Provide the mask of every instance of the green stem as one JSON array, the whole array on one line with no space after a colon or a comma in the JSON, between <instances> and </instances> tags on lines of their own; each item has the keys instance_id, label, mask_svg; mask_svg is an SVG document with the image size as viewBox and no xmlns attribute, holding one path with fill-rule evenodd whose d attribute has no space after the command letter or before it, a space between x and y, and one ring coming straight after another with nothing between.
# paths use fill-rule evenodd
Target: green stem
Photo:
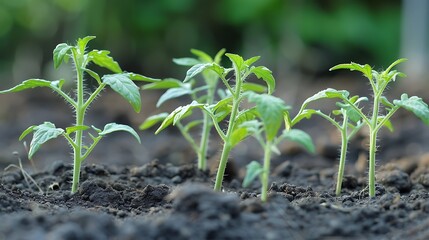
<instances>
[{"instance_id":1,"label":"green stem","mask_svg":"<svg viewBox=\"0 0 429 240\"><path fill-rule=\"evenodd\" d=\"M212 126L210 116L206 113L204 111L203 122L203 130L200 141L200 145L198 153L198 169L205 171L207 167L206 165L207 159L207 151L210 133Z\"/></svg>"},{"instance_id":2,"label":"green stem","mask_svg":"<svg viewBox=\"0 0 429 240\"><path fill-rule=\"evenodd\" d=\"M229 155L232 148L230 141L234 128L236 117L240 103L241 98L240 97L242 81L242 77L240 72L238 68L234 65L236 80L235 92L233 98L233 104L230 117L227 131L220 161L217 173L216 178L214 189L216 191L220 191L221 189L225 171Z\"/></svg>"},{"instance_id":3,"label":"green stem","mask_svg":"<svg viewBox=\"0 0 429 240\"><path fill-rule=\"evenodd\" d=\"M342 184L344 173L345 164L347 152L348 143L347 128L348 121L348 117L345 113L343 116L343 124L341 129L340 127L341 135L341 141L342 139L341 148L340 159L337 179L336 194L338 196L341 194Z\"/></svg>"},{"instance_id":4,"label":"green stem","mask_svg":"<svg viewBox=\"0 0 429 240\"><path fill-rule=\"evenodd\" d=\"M198 169L205 171L207 168L207 152L209 140L210 133L213 125L210 117L207 112L203 112L203 129L200 141L200 145L198 153ZM207 99L206 103L209 105L213 104L215 92L216 86L214 85L210 85L210 86L207 90Z\"/></svg>"},{"instance_id":5,"label":"green stem","mask_svg":"<svg viewBox=\"0 0 429 240\"><path fill-rule=\"evenodd\" d=\"M375 195L375 168L377 141L377 132L378 134L377 124L379 108L379 102L380 98L378 94L374 98L374 102L373 111L370 128L370 136L369 157L369 171L368 175L369 193L369 197L374 197Z\"/></svg>"},{"instance_id":6,"label":"green stem","mask_svg":"<svg viewBox=\"0 0 429 240\"><path fill-rule=\"evenodd\" d=\"M263 170L261 180L262 184L261 195L261 200L262 202L266 202L267 200L268 190L269 178L270 170L271 152L272 142L267 140L267 141L264 147L264 159Z\"/></svg>"},{"instance_id":7,"label":"green stem","mask_svg":"<svg viewBox=\"0 0 429 240\"><path fill-rule=\"evenodd\" d=\"M75 64L77 73L77 86L76 115L76 126L82 126L84 122L84 115L85 111L84 104L84 96L83 79L83 75L81 63L80 59L78 57L75 49L73 49L73 57ZM71 192L73 193L77 192L80 176L80 169L82 161L82 142L83 130L77 130L75 134L74 145L75 143L76 148L74 148L74 159L73 180Z\"/></svg>"},{"instance_id":8,"label":"green stem","mask_svg":"<svg viewBox=\"0 0 429 240\"><path fill-rule=\"evenodd\" d=\"M176 124L176 125L183 136L189 143L194 151L197 153L198 153L198 147L193 138L189 133L189 132L185 130L185 128L181 123L179 120Z\"/></svg>"}]
</instances>

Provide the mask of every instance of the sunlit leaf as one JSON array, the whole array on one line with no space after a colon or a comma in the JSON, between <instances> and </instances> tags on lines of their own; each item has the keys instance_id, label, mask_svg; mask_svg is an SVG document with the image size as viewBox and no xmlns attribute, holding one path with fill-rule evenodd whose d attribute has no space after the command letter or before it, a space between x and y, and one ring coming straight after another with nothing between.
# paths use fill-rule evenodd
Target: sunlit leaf
<instances>
[{"instance_id":1,"label":"sunlit leaf","mask_svg":"<svg viewBox=\"0 0 429 240\"><path fill-rule=\"evenodd\" d=\"M244 64L248 66L249 67L254 63L260 59L260 56L255 56L253 57L252 57L244 61Z\"/></svg>"},{"instance_id":2,"label":"sunlit leaf","mask_svg":"<svg viewBox=\"0 0 429 240\"><path fill-rule=\"evenodd\" d=\"M104 136L113 132L120 131L124 131L129 133L136 138L136 140L140 143L141 143L140 138L136 131L134 129L127 125L114 123L110 123L105 125L104 129L100 132L99 133L100 136Z\"/></svg>"},{"instance_id":3,"label":"sunlit leaf","mask_svg":"<svg viewBox=\"0 0 429 240\"><path fill-rule=\"evenodd\" d=\"M258 94L251 92L247 92L243 94L247 97L249 102L256 103L256 108L264 125L267 140L270 141L275 138L282 123L283 122L284 112L288 110L288 107L285 105L283 100L268 94Z\"/></svg>"},{"instance_id":4,"label":"sunlit leaf","mask_svg":"<svg viewBox=\"0 0 429 240\"><path fill-rule=\"evenodd\" d=\"M365 77L366 77L371 80L372 80L373 77L372 72L373 72L371 66L367 64L363 65L358 64L353 62L349 63L351 64L339 64L329 69L330 71L334 70L343 69L347 69L353 71L359 71L363 73Z\"/></svg>"},{"instance_id":5,"label":"sunlit leaf","mask_svg":"<svg viewBox=\"0 0 429 240\"><path fill-rule=\"evenodd\" d=\"M89 129L89 126L81 125L83 126L77 126L67 127L66 130L66 134L69 135L74 132L81 130L83 130L81 131Z\"/></svg>"},{"instance_id":6,"label":"sunlit leaf","mask_svg":"<svg viewBox=\"0 0 429 240\"><path fill-rule=\"evenodd\" d=\"M172 124L174 125L176 122L182 119L187 116L187 114L195 108L203 108L205 104L199 104L198 102L194 101L192 103L184 106L181 106L177 108L167 116L161 124L161 126L156 130L155 134L157 134L164 129Z\"/></svg>"},{"instance_id":7,"label":"sunlit leaf","mask_svg":"<svg viewBox=\"0 0 429 240\"><path fill-rule=\"evenodd\" d=\"M113 58L109 56L110 52L111 51L103 50L93 50L87 54L90 61L94 62L97 65L108 69L115 73L120 73L123 71L122 70L119 65Z\"/></svg>"},{"instance_id":8,"label":"sunlit leaf","mask_svg":"<svg viewBox=\"0 0 429 240\"><path fill-rule=\"evenodd\" d=\"M246 66L242 57L236 54L226 53L225 55L229 58L232 63L237 67L238 71L240 71L241 72Z\"/></svg>"},{"instance_id":9,"label":"sunlit leaf","mask_svg":"<svg viewBox=\"0 0 429 240\"><path fill-rule=\"evenodd\" d=\"M192 94L191 86L189 84L185 84L181 86L183 87L173 88L171 88L167 90L164 94L162 94L158 101L156 105L158 107L162 105L165 102L171 99L177 98L182 96Z\"/></svg>"},{"instance_id":10,"label":"sunlit leaf","mask_svg":"<svg viewBox=\"0 0 429 240\"><path fill-rule=\"evenodd\" d=\"M6 90L0 91L0 93L4 93L17 92L38 87L51 87L49 88L55 87L60 88L62 85L64 81L65 80L50 81L39 79L31 79L23 81L21 84L20 84L12 88Z\"/></svg>"},{"instance_id":11,"label":"sunlit leaf","mask_svg":"<svg viewBox=\"0 0 429 240\"><path fill-rule=\"evenodd\" d=\"M420 98L416 96L413 96L409 98L407 94L402 94L400 100L394 100L393 103L394 105L402 107L412 112L424 122L425 124L429 125L429 109L427 104Z\"/></svg>"},{"instance_id":12,"label":"sunlit leaf","mask_svg":"<svg viewBox=\"0 0 429 240\"><path fill-rule=\"evenodd\" d=\"M119 94L131 104L135 112L140 112L141 106L141 99L139 89L135 83L129 78L127 74L123 74L121 73L119 74L113 74L105 75L102 77L102 81L108 85L116 92Z\"/></svg>"},{"instance_id":13,"label":"sunlit leaf","mask_svg":"<svg viewBox=\"0 0 429 240\"><path fill-rule=\"evenodd\" d=\"M80 54L84 54L86 46L87 46L88 42L96 38L95 36L87 36L83 38L79 38L77 41L77 45L78 49L80 52Z\"/></svg>"},{"instance_id":14,"label":"sunlit leaf","mask_svg":"<svg viewBox=\"0 0 429 240\"><path fill-rule=\"evenodd\" d=\"M257 66L259 67L252 68L251 71L252 72L260 79L261 79L265 81L268 87L268 94L270 94L274 92L275 88L275 80L272 74L272 71L267 68L263 66Z\"/></svg>"},{"instance_id":15,"label":"sunlit leaf","mask_svg":"<svg viewBox=\"0 0 429 240\"><path fill-rule=\"evenodd\" d=\"M68 55L70 51L73 47L65 43L61 43L60 45L59 43L53 51L53 57L54 67L57 68L61 65L63 61L67 62L69 57L68 56Z\"/></svg>"},{"instance_id":16,"label":"sunlit leaf","mask_svg":"<svg viewBox=\"0 0 429 240\"><path fill-rule=\"evenodd\" d=\"M143 75L130 72L126 72L122 73L125 74L133 81L139 81L148 82L152 83L161 81L161 79L159 79L143 76Z\"/></svg>"},{"instance_id":17,"label":"sunlit leaf","mask_svg":"<svg viewBox=\"0 0 429 240\"><path fill-rule=\"evenodd\" d=\"M30 147L28 155L30 159L31 159L40 147L43 144L49 140L53 139L59 136L64 133L64 130L60 128L56 128L54 124L49 122L44 122L44 123L37 126L32 126L28 128L21 134L20 139L21 140L28 134L34 131L33 137L31 143L30 142Z\"/></svg>"}]
</instances>

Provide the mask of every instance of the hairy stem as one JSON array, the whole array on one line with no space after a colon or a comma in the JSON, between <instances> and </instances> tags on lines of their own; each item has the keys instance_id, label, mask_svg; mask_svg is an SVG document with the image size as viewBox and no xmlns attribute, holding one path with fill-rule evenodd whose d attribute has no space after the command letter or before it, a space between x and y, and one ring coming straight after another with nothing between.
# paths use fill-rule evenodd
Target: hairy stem
<instances>
[{"instance_id":1,"label":"hairy stem","mask_svg":"<svg viewBox=\"0 0 429 240\"><path fill-rule=\"evenodd\" d=\"M342 142L341 145L341 149L339 165L337 180L336 191L336 196L338 196L341 194L342 184L344 173L345 164L347 152L348 143L347 128L348 121L348 117L345 113L343 116L343 125L341 129L341 138Z\"/></svg>"},{"instance_id":2,"label":"hairy stem","mask_svg":"<svg viewBox=\"0 0 429 240\"><path fill-rule=\"evenodd\" d=\"M232 148L231 143L230 143L235 124L235 119L238 112L239 107L241 99L240 97L242 81L242 77L238 68L234 63L234 67L236 76L236 81L235 92L233 98L233 104L230 117L227 131L220 161L217 173L216 178L214 189L216 191L220 191L221 189L225 171L229 155Z\"/></svg>"},{"instance_id":3,"label":"hairy stem","mask_svg":"<svg viewBox=\"0 0 429 240\"><path fill-rule=\"evenodd\" d=\"M272 142L267 140L267 141L264 147L264 159L262 176L261 180L262 184L261 195L261 200L262 202L266 202L267 200L268 190L269 178L270 170L271 152Z\"/></svg>"},{"instance_id":4,"label":"hairy stem","mask_svg":"<svg viewBox=\"0 0 429 240\"><path fill-rule=\"evenodd\" d=\"M376 157L377 137L378 129L377 129L379 106L380 99L379 95L374 96L374 101L373 112L371 122L371 126L369 126L370 130L370 136L369 157L369 171L368 175L369 193L369 197L374 197L375 195L375 163L376 159L374 158Z\"/></svg>"},{"instance_id":5,"label":"hairy stem","mask_svg":"<svg viewBox=\"0 0 429 240\"><path fill-rule=\"evenodd\" d=\"M76 115L76 126L82 126L84 122L84 116L85 112L84 103L83 74L80 60L77 55L76 50L73 49L73 58L76 66L77 84ZM80 176L80 168L82 161L82 142L83 130L80 129L76 131L75 136L74 143L76 147L73 148L74 156L73 182L71 192L73 193L77 192Z\"/></svg>"}]
</instances>

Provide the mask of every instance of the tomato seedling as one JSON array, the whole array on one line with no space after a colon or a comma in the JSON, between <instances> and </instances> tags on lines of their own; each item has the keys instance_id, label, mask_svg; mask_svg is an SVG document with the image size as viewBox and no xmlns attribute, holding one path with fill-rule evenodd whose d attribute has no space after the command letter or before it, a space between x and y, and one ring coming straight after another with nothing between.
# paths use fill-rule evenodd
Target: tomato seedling
<instances>
[{"instance_id":1,"label":"tomato seedling","mask_svg":"<svg viewBox=\"0 0 429 240\"><path fill-rule=\"evenodd\" d=\"M30 159L36 153L40 146L49 140L62 136L67 140L73 150L74 166L71 192L75 193L78 188L81 164L89 155L93 150L97 144L105 135L118 131L124 131L129 133L133 136L140 142L138 134L129 126L121 124L111 123L106 124L102 130L93 126L90 127L84 123L85 114L88 108L106 86L108 86L128 101L136 112L139 112L141 108L141 99L138 86L132 81L141 81L154 82L159 80L128 72L123 72L118 63L110 56L110 52L105 50L93 50L86 52L87 43L96 37L88 36L81 39L78 39L76 45L72 46L65 43L58 44L53 52L53 57L54 67L58 68L63 62L67 62L71 57L76 73L76 82L75 94L71 95L65 92L62 88L65 80L50 81L41 79L29 79L10 89L2 91L0 93L18 92L24 90L39 87L48 87L61 96L72 107L75 114L75 124L64 129L58 128L51 122L45 122L39 125L35 125L31 126L24 131L19 138L21 140L26 136L33 132L33 136L28 154ZM99 86L91 93L86 93L84 89L84 75L85 73L95 79ZM87 68L90 62L107 69L115 74L108 74L101 77L95 72ZM83 142L83 132L92 128L96 135L89 133L92 143L85 145Z\"/></svg>"},{"instance_id":2,"label":"tomato seedling","mask_svg":"<svg viewBox=\"0 0 429 240\"><path fill-rule=\"evenodd\" d=\"M363 101L369 100L365 97L354 96L349 98L349 92L345 90L337 90L329 88L319 92L304 101L298 113L291 122L292 126L304 118L309 118L314 114L318 115L327 120L338 129L341 135L341 146L337 180L336 191L336 195L339 196L341 192L343 178L346 159L348 143L353 136L361 129L364 124L359 113L356 112L355 108L359 108L359 103ZM333 115L341 115L342 119L342 122L338 122L335 118L318 110L307 108L308 104L315 101L323 99L337 99L335 98L346 99L348 101L337 102L336 105L339 109L332 111ZM350 104L354 104L353 108Z\"/></svg>"},{"instance_id":3,"label":"tomato seedling","mask_svg":"<svg viewBox=\"0 0 429 240\"><path fill-rule=\"evenodd\" d=\"M245 92L243 95L247 97L248 101L256 104L255 120L247 121L239 125L236 131L251 135L255 137L264 150L263 167L258 161L253 161L247 165L246 175L243 181L243 187L247 186L257 177L259 177L262 185L261 192L261 202L267 202L268 185L270 172L271 153L273 152L280 154L280 153L276 146L282 141L286 139L299 143L310 152L315 153L315 148L311 138L308 134L300 130L294 129L285 129L279 137L278 134L280 128L284 120L284 116L287 115L288 108L281 99L267 94L257 94L253 92Z\"/></svg>"},{"instance_id":4,"label":"tomato seedling","mask_svg":"<svg viewBox=\"0 0 429 240\"><path fill-rule=\"evenodd\" d=\"M194 101L187 105L178 107L166 117L156 132L156 134L172 124L175 125L182 119L188 116L193 109L199 108L206 112L209 116L216 131L224 143L217 173L214 189L217 191L221 190L225 170L230 152L237 144L249 135L238 129L241 123L254 116L255 109L241 109L240 105L244 97L242 92L249 91L254 91L256 92L267 89L269 95L272 93L275 87L275 81L271 71L267 68L263 66L252 66L260 57L253 57L245 60L239 55L227 53L226 55L232 63L233 68L226 68L214 62L208 63L203 63L195 65L188 70L187 75L184 82L188 82L197 75L207 70L211 70L217 75L224 85L226 89L222 91L222 99L212 104L204 104ZM258 84L244 82L252 74L265 81L268 88ZM219 123L229 116L226 132L223 131ZM226 77L231 73L230 79Z\"/></svg>"},{"instance_id":5,"label":"tomato seedling","mask_svg":"<svg viewBox=\"0 0 429 240\"><path fill-rule=\"evenodd\" d=\"M362 112L362 110L353 104L349 99L342 97L346 104L353 108L357 114L361 117L362 121L368 126L370 142L369 147L369 174L368 178L369 188L369 197L375 197L375 168L377 141L377 135L380 129L384 126L391 127L390 119L399 108L403 108L414 113L418 117L426 124L429 125L429 109L427 104L419 97L415 96L409 97L405 93L401 95L401 98L390 102L383 94L388 84L395 81L397 77L405 77L405 74L392 69L397 65L407 60L403 58L395 61L384 71L375 71L368 64L362 65L356 63L344 64L340 64L333 67L329 70L347 69L361 72L368 80L371 86L373 94L372 95L373 101L372 114L368 116ZM385 114L382 113L381 106L384 106Z\"/></svg>"},{"instance_id":6,"label":"tomato seedling","mask_svg":"<svg viewBox=\"0 0 429 240\"><path fill-rule=\"evenodd\" d=\"M156 106L158 107L168 100L187 95L194 101L211 105L214 101L219 80L219 76L215 72L208 70L204 70L202 74L204 82L202 86L193 79L188 79L184 82L174 79L166 79L162 81L149 84L143 86L143 89L168 89L159 99ZM212 129L213 125L211 118L207 113L203 111L203 119L198 119L183 125L181 121L177 121L175 125L187 141L188 141L198 158L198 169L205 171L207 168L207 153L209 142L210 133ZM200 50L192 49L191 52L199 58L186 58L172 59L177 64L183 66L190 66L192 67L188 70L192 72L196 67L203 66L208 63L220 64L221 58L225 52L225 49L221 49L213 58ZM151 116L140 125L140 130L145 130L162 121L168 116L168 113L162 113ZM201 126L202 125L201 135L199 144L196 142L190 133L191 129ZM191 75L188 71L187 76Z\"/></svg>"}]
</instances>

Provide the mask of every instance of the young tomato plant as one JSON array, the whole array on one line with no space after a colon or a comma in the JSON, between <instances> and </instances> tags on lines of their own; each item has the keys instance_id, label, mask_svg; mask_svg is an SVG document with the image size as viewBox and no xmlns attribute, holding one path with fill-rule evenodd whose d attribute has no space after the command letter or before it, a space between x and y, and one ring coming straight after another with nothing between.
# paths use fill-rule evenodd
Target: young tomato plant
<instances>
[{"instance_id":1,"label":"young tomato plant","mask_svg":"<svg viewBox=\"0 0 429 240\"><path fill-rule=\"evenodd\" d=\"M342 98L361 118L364 123L368 126L369 130L370 145L369 146L369 174L368 178L369 186L369 197L375 197L375 168L377 141L377 135L380 129L384 126L391 126L390 119L399 108L403 108L412 112L424 122L424 123L429 125L429 109L427 104L420 98L416 96L408 97L408 94L402 94L400 99L390 102L387 98L383 96L384 91L390 82L395 81L396 77L403 77L406 75L393 69L399 63L406 61L406 59L398 59L389 66L386 70L378 72L372 69L368 64L362 65L356 63L344 64L340 64L333 67L329 70L348 69L352 71L360 71L369 80L373 93L373 99L372 114L368 116L363 113L361 109L356 106L346 98ZM384 106L385 114L382 113L381 106Z\"/></svg>"},{"instance_id":2,"label":"young tomato plant","mask_svg":"<svg viewBox=\"0 0 429 240\"><path fill-rule=\"evenodd\" d=\"M329 88L328 89L321 91L304 101L298 113L291 122L292 126L304 118L309 118L314 114L318 115L327 120L337 128L341 135L341 146L338 172L336 190L336 195L339 196L341 192L343 178L348 144L351 138L361 129L364 124L361 119L361 116L356 112L356 108L359 108L359 102L369 100L365 97L354 96L349 98L349 92L345 90L337 90ZM338 122L335 118L318 110L307 108L308 104L315 101L323 99L338 99L336 98L347 99L347 101L337 102L336 106L340 108L331 112L335 115L341 115L342 119L342 122ZM350 104L354 104L353 108Z\"/></svg>"},{"instance_id":3,"label":"young tomato plant","mask_svg":"<svg viewBox=\"0 0 429 240\"><path fill-rule=\"evenodd\" d=\"M282 140L287 139L298 143L305 147L309 151L314 153L315 148L311 138L308 134L300 130L294 129L285 129L279 137L278 133L288 109L282 100L276 97L266 94L257 94L253 92L247 92L242 95L247 97L248 101L256 104L256 111L255 116L261 121L255 120L246 121L238 126L236 132L243 129L246 134L250 134L257 139L264 150L263 167L258 161L253 161L248 164L246 175L243 181L243 187L248 186L258 175L262 184L261 195L261 201L267 202L268 182L270 171L271 154L273 151L280 154L276 147Z\"/></svg>"},{"instance_id":4,"label":"young tomato plant","mask_svg":"<svg viewBox=\"0 0 429 240\"><path fill-rule=\"evenodd\" d=\"M175 125L182 119L187 116L193 109L197 108L201 109L207 113L211 119L214 127L224 143L217 173L214 189L217 191L221 190L225 170L230 152L238 143L248 136L247 132L239 128L241 123L255 116L255 109L241 109L240 105L244 98L243 91L259 91L266 88L258 84L246 83L245 80L252 74L265 81L268 87L268 94L272 93L275 87L275 81L270 70L262 66L252 66L260 57L255 57L245 60L239 55L227 53L226 55L232 63L233 68L225 68L214 62L194 65L188 72L184 82L188 82L192 78L206 70L211 70L217 75L224 85L226 89L223 94L223 98L212 104L203 104L195 101L185 106L181 106L176 109L166 117L156 132L157 133L161 131L171 124ZM225 133L221 128L219 122L228 117L228 125ZM228 73L232 73L231 77L227 78Z\"/></svg>"},{"instance_id":5,"label":"young tomato plant","mask_svg":"<svg viewBox=\"0 0 429 240\"><path fill-rule=\"evenodd\" d=\"M58 68L63 62L67 62L71 57L76 73L76 86L74 96L68 94L62 88L65 80L50 81L39 79L29 79L10 89L2 91L0 93L18 92L27 89L38 87L48 87L61 96L74 109L76 121L74 125L66 128L67 129L57 128L52 122L44 122L43 124L31 126L24 131L19 138L21 140L27 135L33 132L33 137L28 154L30 159L36 153L40 146L49 140L62 136L67 140L73 150L74 163L73 180L71 191L74 194L78 188L80 173L80 166L93 150L97 144L105 135L118 131L124 131L129 133L133 136L140 142L138 134L130 127L126 125L113 123L106 124L103 130L85 125L84 120L86 111L91 104L107 85L128 101L136 112L139 112L141 108L141 100L139 89L133 81L144 81L153 82L158 80L149 78L136 74L122 71L119 65L113 58L109 56L110 52L105 50L92 50L88 52L86 50L87 43L96 37L88 36L77 40L77 44L73 46L63 43L57 45L53 52L54 67ZM84 92L84 74L86 73L97 81L98 87L91 93ZM100 77L97 73L87 68L88 64L92 63L105 68L115 73ZM89 133L92 142L86 146L83 142L83 132L91 128L95 131L95 135Z\"/></svg>"},{"instance_id":6,"label":"young tomato plant","mask_svg":"<svg viewBox=\"0 0 429 240\"><path fill-rule=\"evenodd\" d=\"M172 59L176 64L184 66L191 66L184 83L175 79L166 79L162 81L149 84L143 86L143 89L168 89L158 100L157 107L159 106L168 100L180 97L186 95L190 96L193 101L210 105L214 103L217 88L219 80L219 76L215 72L208 70L204 70L202 73L204 85L198 84L195 80L188 77L194 69L211 63L220 64L221 58L225 52L223 48L215 55L214 60L207 54L199 50L193 49L190 51L199 58L186 58ZM198 169L205 171L207 168L207 153L210 135L213 125L212 120L208 114L203 111L203 119L198 119L183 125L181 121L177 121L175 125L176 125L181 133L191 146L198 158ZM145 130L162 121L168 116L168 113L159 113L161 114L154 115L145 120L140 126L140 130ZM201 125L202 125L201 137L199 143L196 142L190 133L190 130Z\"/></svg>"}]
</instances>

